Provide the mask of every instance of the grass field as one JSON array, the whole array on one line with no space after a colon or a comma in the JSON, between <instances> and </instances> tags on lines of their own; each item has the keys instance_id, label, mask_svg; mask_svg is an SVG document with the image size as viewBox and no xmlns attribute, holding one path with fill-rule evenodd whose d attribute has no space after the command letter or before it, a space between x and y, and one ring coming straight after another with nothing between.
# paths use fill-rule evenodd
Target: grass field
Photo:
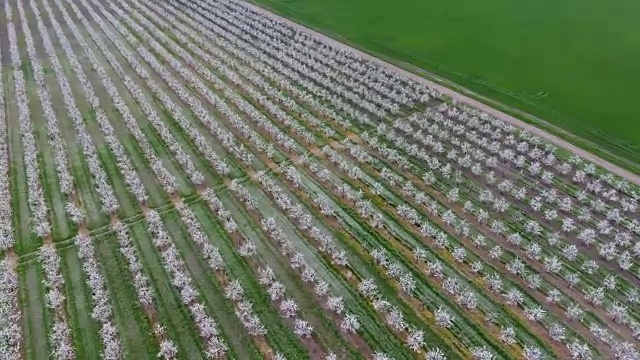
<instances>
[{"instance_id":1,"label":"grass field","mask_svg":"<svg viewBox=\"0 0 640 360\"><path fill-rule=\"evenodd\" d=\"M497 0L482 1L468 0L437 1L429 0L252 0L294 19L331 35L335 34L362 48L405 62L447 79L481 95L537 116L595 144L577 143L592 150L597 146L625 159L604 156L638 172L637 164L640 160L640 125L635 104L635 85L640 79L640 63L633 59L640 59L640 27L635 17L640 11L640 3L629 0L604 1L554 0L527 1Z\"/></svg>"}]
</instances>

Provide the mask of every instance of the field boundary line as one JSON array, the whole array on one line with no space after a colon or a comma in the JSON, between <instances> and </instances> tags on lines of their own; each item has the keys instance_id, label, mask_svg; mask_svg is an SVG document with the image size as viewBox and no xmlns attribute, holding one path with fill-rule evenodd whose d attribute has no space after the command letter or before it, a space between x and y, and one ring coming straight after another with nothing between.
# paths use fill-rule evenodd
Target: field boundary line
<instances>
[{"instance_id":1,"label":"field boundary line","mask_svg":"<svg viewBox=\"0 0 640 360\"><path fill-rule=\"evenodd\" d=\"M636 174L598 156L540 128L481 102L446 86L442 85L392 63L333 38L309 27L273 12L269 9L256 4L251 1L237 0L246 6L259 13L293 27L297 30L304 32L316 37L332 46L349 51L390 71L403 76L434 89L455 100L478 110L485 112L491 116L527 131L559 147L576 154L602 168L635 184L640 186L640 175ZM533 119L539 119L530 114L517 110ZM459 88L467 91L464 87L454 84ZM543 119L538 120L547 123ZM549 126L555 126L549 122ZM426 70L416 67L422 71ZM566 132L572 136L576 135ZM563 129L557 128L565 132Z\"/></svg>"}]
</instances>

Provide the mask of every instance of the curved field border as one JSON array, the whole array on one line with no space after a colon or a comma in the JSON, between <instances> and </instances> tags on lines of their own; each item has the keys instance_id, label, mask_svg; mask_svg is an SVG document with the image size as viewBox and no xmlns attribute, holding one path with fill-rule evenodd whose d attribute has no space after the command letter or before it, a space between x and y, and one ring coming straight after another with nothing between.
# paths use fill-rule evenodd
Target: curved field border
<instances>
[{"instance_id":1,"label":"curved field border","mask_svg":"<svg viewBox=\"0 0 640 360\"><path fill-rule=\"evenodd\" d=\"M483 96L450 81L407 63L397 64L395 60L374 51L350 42L349 44L336 39L340 35L325 31L328 35L286 17L278 10L265 4L259 3L255 0L243 0L242 2L254 10L308 33L334 46L348 50L391 71L438 90L449 98L485 112L498 119L502 120L531 133L558 147L575 154L635 184L640 186L640 165L619 155L613 153L586 139L582 138L532 115Z\"/></svg>"}]
</instances>

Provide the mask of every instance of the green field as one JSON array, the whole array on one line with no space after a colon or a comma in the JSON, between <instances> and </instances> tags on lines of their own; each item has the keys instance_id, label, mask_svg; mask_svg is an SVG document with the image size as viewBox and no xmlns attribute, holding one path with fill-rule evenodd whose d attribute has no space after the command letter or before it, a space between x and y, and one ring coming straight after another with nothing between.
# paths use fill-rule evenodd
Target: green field
<instances>
[{"instance_id":1,"label":"green field","mask_svg":"<svg viewBox=\"0 0 640 360\"><path fill-rule=\"evenodd\" d=\"M601 1L591 0L548 0L526 1L500 0L452 0L444 1L422 0L252 0L292 19L303 23L369 51L407 63L435 74L483 96L542 118L588 141L572 141L638 173L640 160L640 122L637 118L636 87L640 79L640 24L637 20L640 2L628 0ZM603 154L597 147L614 154Z\"/></svg>"}]
</instances>

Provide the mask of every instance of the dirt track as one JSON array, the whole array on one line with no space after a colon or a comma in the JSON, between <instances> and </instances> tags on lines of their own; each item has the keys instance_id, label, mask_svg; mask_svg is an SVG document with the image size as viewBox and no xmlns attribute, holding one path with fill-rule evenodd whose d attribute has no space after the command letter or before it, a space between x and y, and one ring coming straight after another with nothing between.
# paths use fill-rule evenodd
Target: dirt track
<instances>
[{"instance_id":1,"label":"dirt track","mask_svg":"<svg viewBox=\"0 0 640 360\"><path fill-rule=\"evenodd\" d=\"M630 182L640 186L640 176L607 161L589 152L551 134L543 130L498 110L476 100L397 66L331 38L305 26L297 23L279 15L270 12L258 6L248 2L242 1L245 5L261 13L281 21L301 31L307 32L320 39L334 46L349 50L361 57L386 68L391 71L402 75L439 91L449 97L467 105L485 112L494 117L526 130L531 133L557 146L565 149L607 170L616 175L628 180Z\"/></svg>"}]
</instances>

